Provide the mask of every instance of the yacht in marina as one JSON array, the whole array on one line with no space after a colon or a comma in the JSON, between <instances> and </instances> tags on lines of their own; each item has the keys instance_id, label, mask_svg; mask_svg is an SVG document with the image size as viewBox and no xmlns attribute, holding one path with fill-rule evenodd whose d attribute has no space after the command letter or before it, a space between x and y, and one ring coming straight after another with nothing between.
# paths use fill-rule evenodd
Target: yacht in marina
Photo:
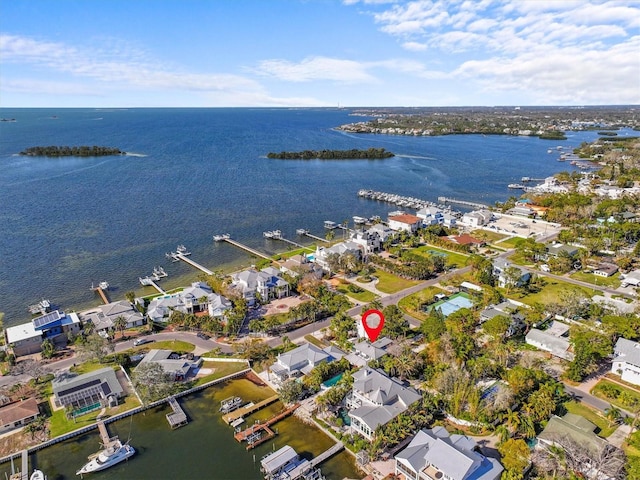
<instances>
[{"instance_id":1,"label":"yacht in marina","mask_svg":"<svg viewBox=\"0 0 640 480\"><path fill-rule=\"evenodd\" d=\"M111 443L107 447L92 458L81 469L76 472L76 476L103 470L115 465L127 459L135 454L135 449L127 443L123 444L118 439Z\"/></svg>"}]
</instances>

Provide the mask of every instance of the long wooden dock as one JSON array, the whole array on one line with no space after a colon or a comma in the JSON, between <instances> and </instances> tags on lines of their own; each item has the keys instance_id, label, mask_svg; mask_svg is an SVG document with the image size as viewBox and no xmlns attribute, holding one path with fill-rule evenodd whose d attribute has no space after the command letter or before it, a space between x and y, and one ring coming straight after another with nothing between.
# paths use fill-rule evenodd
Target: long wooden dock
<instances>
[{"instance_id":1,"label":"long wooden dock","mask_svg":"<svg viewBox=\"0 0 640 480\"><path fill-rule=\"evenodd\" d=\"M310 463L313 468L344 449L344 445L342 442L338 442L318 456L312 459Z\"/></svg>"},{"instance_id":2,"label":"long wooden dock","mask_svg":"<svg viewBox=\"0 0 640 480\"><path fill-rule=\"evenodd\" d=\"M110 302L104 290L99 286L98 287L94 287L93 290L98 293L102 300L105 305L110 303Z\"/></svg>"},{"instance_id":3,"label":"long wooden dock","mask_svg":"<svg viewBox=\"0 0 640 480\"><path fill-rule=\"evenodd\" d=\"M330 241L326 239L312 234L307 231L304 231L306 232L302 235L305 235L311 238L322 242L329 243L330 243Z\"/></svg>"},{"instance_id":4,"label":"long wooden dock","mask_svg":"<svg viewBox=\"0 0 640 480\"><path fill-rule=\"evenodd\" d=\"M237 419L247 416L273 403L279 399L279 395L275 395L256 404L252 404L249 406L245 406L227 414L223 415L223 419L228 425Z\"/></svg>"},{"instance_id":5,"label":"long wooden dock","mask_svg":"<svg viewBox=\"0 0 640 480\"><path fill-rule=\"evenodd\" d=\"M254 448L275 436L275 432L269 427L272 425L292 414L300 405L296 403L262 423L257 423L250 427L242 431L239 431L234 434L234 438L239 442L247 441L247 450Z\"/></svg>"},{"instance_id":6,"label":"long wooden dock","mask_svg":"<svg viewBox=\"0 0 640 480\"><path fill-rule=\"evenodd\" d=\"M97 425L101 439L101 442L104 448L108 448L110 445L118 440L118 436L111 437L108 432L106 426L102 420L97 421Z\"/></svg>"},{"instance_id":7,"label":"long wooden dock","mask_svg":"<svg viewBox=\"0 0 640 480\"><path fill-rule=\"evenodd\" d=\"M258 257L270 260L274 261L273 260L273 259L267 255L238 242L230 238L226 238L223 240Z\"/></svg>"},{"instance_id":8,"label":"long wooden dock","mask_svg":"<svg viewBox=\"0 0 640 480\"><path fill-rule=\"evenodd\" d=\"M172 396L168 398L168 403L174 412L165 415L172 429L174 429L187 424L188 422L187 416L175 398Z\"/></svg>"},{"instance_id":9,"label":"long wooden dock","mask_svg":"<svg viewBox=\"0 0 640 480\"><path fill-rule=\"evenodd\" d=\"M313 251L313 249L293 241L286 238L281 235L275 235L277 236L267 237L273 240L280 240L295 246L299 248L307 249L311 251Z\"/></svg>"},{"instance_id":10,"label":"long wooden dock","mask_svg":"<svg viewBox=\"0 0 640 480\"><path fill-rule=\"evenodd\" d=\"M442 203L452 203L467 206L473 207L474 208L485 209L489 208L488 205L476 202L461 200L449 197L439 196L438 201Z\"/></svg>"},{"instance_id":11,"label":"long wooden dock","mask_svg":"<svg viewBox=\"0 0 640 480\"><path fill-rule=\"evenodd\" d=\"M201 265L194 261L190 259L184 255L180 253L176 253L174 258L177 258L192 266L208 275L212 275L215 273L214 272Z\"/></svg>"}]
</instances>

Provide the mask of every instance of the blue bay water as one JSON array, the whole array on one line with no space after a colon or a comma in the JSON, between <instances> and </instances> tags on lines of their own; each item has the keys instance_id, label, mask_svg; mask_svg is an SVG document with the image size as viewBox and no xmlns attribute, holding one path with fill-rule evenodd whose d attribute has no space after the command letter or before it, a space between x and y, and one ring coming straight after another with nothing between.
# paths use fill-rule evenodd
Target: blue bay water
<instances>
[{"instance_id":1,"label":"blue bay water","mask_svg":"<svg viewBox=\"0 0 640 480\"><path fill-rule=\"evenodd\" d=\"M212 269L252 263L252 259L232 245L212 243L212 235L227 232L239 241L269 254L286 248L285 243L263 239L263 230L281 229L286 237L295 239L295 229L304 227L323 237L323 220L341 222L354 216L386 215L394 206L356 197L359 188L371 188L435 201L441 195L489 203L501 201L513 194L506 186L524 176L544 177L572 166L557 162L558 154L549 155L546 150L562 144L566 148L596 138L596 132L574 133L565 141L545 141L538 138L476 135L431 137L417 137L345 134L332 128L363 118L349 116L349 110L319 109L1 109L0 117L15 118L17 122L0 122L0 311L6 312L5 325L13 325L28 320L27 305L45 297L67 310L98 304L90 283L106 280L114 287L113 298L120 300L128 289L141 292L137 277L149 275L154 266L163 265L170 276L163 284L170 288L198 275L191 267L166 261L165 254L183 242L193 253L192 258ZM384 147L397 155L385 160L323 161L286 161L266 159L269 151ZM17 156L22 149L38 145L110 145L134 154L120 157L50 159Z\"/></svg>"}]
</instances>

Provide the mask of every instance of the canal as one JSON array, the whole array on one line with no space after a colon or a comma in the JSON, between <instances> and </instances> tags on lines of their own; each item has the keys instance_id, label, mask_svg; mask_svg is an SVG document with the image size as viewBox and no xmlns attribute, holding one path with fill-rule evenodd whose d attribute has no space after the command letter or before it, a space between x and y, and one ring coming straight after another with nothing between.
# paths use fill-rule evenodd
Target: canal
<instances>
[{"instance_id":1,"label":"canal","mask_svg":"<svg viewBox=\"0 0 640 480\"><path fill-rule=\"evenodd\" d=\"M308 460L332 446L335 441L318 429L292 416L277 423L273 428L278 433L273 439L250 451L233 438L233 428L224 423L218 410L222 400L231 396L241 396L245 402L257 402L275 394L270 388L259 386L246 379L242 378L212 387L178 400L190 419L188 425L171 431L165 416L171 409L166 405L108 424L109 433L124 441L128 439L137 452L134 457L107 470L89 476L101 480L144 479L207 479L216 480L239 479L261 479L260 460L263 456L287 444ZM30 468L40 468L50 480L77 479L75 472L87 461L87 457L100 449L98 432L96 430L68 441L57 444L30 455ZM356 469L351 455L344 451L319 465L327 479L361 478ZM266 420L282 409L284 405L279 401L248 417L242 427L250 426L255 420ZM10 473L10 463L5 463L0 467L2 477Z\"/></svg>"}]
</instances>

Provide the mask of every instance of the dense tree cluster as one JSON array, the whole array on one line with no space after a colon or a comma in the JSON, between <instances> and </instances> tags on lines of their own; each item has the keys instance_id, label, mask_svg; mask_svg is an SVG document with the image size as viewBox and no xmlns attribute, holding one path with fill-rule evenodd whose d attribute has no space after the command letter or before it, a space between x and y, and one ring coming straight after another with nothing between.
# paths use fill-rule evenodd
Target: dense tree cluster
<instances>
[{"instance_id":1,"label":"dense tree cluster","mask_svg":"<svg viewBox=\"0 0 640 480\"><path fill-rule=\"evenodd\" d=\"M306 150L298 152L284 151L277 153L271 152L266 156L271 159L301 159L305 160L318 159L326 160L359 159L381 159L393 157L393 153L388 151L383 148L370 148L366 150L355 149L345 150Z\"/></svg>"},{"instance_id":2,"label":"dense tree cluster","mask_svg":"<svg viewBox=\"0 0 640 480\"><path fill-rule=\"evenodd\" d=\"M20 155L31 156L60 157L74 156L77 157L92 157L118 155L122 155L126 153L117 148L101 146L75 146L71 147L67 146L36 146L34 147L30 147L21 152Z\"/></svg>"}]
</instances>

